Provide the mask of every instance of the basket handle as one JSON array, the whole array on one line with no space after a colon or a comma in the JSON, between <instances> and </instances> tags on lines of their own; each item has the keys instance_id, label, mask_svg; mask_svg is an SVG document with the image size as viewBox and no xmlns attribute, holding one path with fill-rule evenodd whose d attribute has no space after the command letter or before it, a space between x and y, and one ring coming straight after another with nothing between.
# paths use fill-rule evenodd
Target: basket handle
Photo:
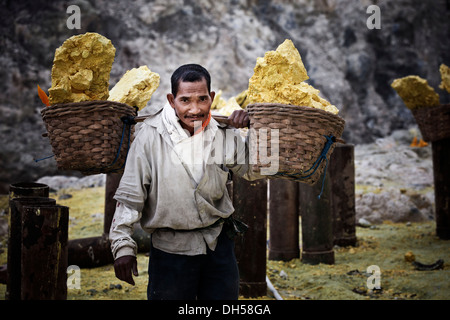
<instances>
[{"instance_id":1,"label":"basket handle","mask_svg":"<svg viewBox=\"0 0 450 320\"><path fill-rule=\"evenodd\" d=\"M225 124L230 125L230 121L227 116L212 115L212 119L213 118L218 122ZM143 115L145 116L139 116L134 118L134 121L138 122L142 122L146 120L146 119L151 116Z\"/></svg>"},{"instance_id":2,"label":"basket handle","mask_svg":"<svg viewBox=\"0 0 450 320\"><path fill-rule=\"evenodd\" d=\"M217 122L222 123L228 125L230 125L230 120L225 116L214 115L212 116ZM134 117L134 121L138 122L142 122L146 120L149 116L146 115L142 116ZM46 132L44 133L42 133L42 137L48 137L48 133Z\"/></svg>"}]
</instances>

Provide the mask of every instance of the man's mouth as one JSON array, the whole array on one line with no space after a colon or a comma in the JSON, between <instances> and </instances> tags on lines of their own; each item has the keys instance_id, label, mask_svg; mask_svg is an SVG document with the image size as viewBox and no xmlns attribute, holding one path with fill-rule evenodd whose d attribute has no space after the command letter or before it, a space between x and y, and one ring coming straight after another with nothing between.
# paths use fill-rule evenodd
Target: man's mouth
<instances>
[{"instance_id":1,"label":"man's mouth","mask_svg":"<svg viewBox=\"0 0 450 320\"><path fill-rule=\"evenodd\" d=\"M187 116L184 118L190 121L202 121L204 117L205 116L202 115L198 116Z\"/></svg>"}]
</instances>

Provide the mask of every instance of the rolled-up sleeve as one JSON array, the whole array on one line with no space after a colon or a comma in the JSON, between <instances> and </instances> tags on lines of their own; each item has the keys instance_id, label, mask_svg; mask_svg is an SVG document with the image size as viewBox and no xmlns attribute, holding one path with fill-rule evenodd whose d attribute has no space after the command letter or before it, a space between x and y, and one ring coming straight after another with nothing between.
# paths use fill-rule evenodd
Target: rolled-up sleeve
<instances>
[{"instance_id":1,"label":"rolled-up sleeve","mask_svg":"<svg viewBox=\"0 0 450 320\"><path fill-rule=\"evenodd\" d=\"M136 243L131 236L133 232L133 227L135 223L139 221L141 217L141 213L133 209L128 207L121 203L117 203L116 209L114 215L109 234L109 238L111 242L111 248L114 259L127 255L137 256L137 247Z\"/></svg>"}]
</instances>

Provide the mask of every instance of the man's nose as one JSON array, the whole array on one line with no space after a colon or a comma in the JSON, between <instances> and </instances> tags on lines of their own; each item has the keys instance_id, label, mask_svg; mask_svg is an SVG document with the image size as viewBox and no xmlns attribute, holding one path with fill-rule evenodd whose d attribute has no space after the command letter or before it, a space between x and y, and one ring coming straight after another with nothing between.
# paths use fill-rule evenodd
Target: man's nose
<instances>
[{"instance_id":1,"label":"man's nose","mask_svg":"<svg viewBox=\"0 0 450 320\"><path fill-rule=\"evenodd\" d=\"M190 107L190 113L194 115L201 113L201 109L198 104L197 102L192 102L192 103Z\"/></svg>"}]
</instances>

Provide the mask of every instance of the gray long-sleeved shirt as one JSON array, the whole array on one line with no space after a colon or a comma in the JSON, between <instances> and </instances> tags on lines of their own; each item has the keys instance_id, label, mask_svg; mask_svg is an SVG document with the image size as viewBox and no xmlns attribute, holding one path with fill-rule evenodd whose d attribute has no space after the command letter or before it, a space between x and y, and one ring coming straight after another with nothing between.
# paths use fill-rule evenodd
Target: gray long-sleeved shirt
<instances>
[{"instance_id":1,"label":"gray long-sleeved shirt","mask_svg":"<svg viewBox=\"0 0 450 320\"><path fill-rule=\"evenodd\" d=\"M225 129L212 118L201 139L192 143L197 143L195 154L207 152L200 175L195 174L197 163L188 163L180 150L180 146L171 139L171 132L163 122L164 114L163 109L145 120L130 149L124 173L114 198L119 202L115 213L110 232L111 247L115 259L125 255L136 255L136 244L131 237L134 223L140 221L142 228L152 234L152 242L154 247L169 253L190 255L205 254L207 247L214 251L223 224L212 225L221 218L228 218L235 211L225 185L229 176L228 169L248 180L252 180L266 177L252 172L248 158L248 139L243 139L238 129ZM189 139L198 139L198 134ZM199 143L204 146L199 149Z\"/></svg>"}]
</instances>

